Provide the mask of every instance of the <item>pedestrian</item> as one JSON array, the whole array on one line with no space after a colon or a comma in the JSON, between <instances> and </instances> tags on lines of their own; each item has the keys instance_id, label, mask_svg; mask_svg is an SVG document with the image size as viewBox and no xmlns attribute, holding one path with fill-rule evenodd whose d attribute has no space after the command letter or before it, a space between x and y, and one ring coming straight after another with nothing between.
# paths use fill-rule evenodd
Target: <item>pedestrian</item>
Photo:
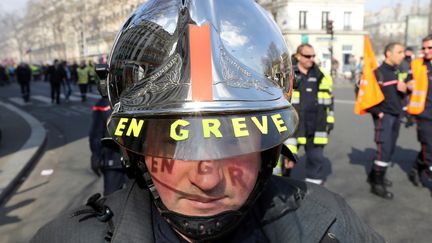
<instances>
[{"instance_id":1,"label":"pedestrian","mask_svg":"<svg viewBox=\"0 0 432 243\"><path fill-rule=\"evenodd\" d=\"M407 89L405 82L400 80L398 76L399 72L398 68L404 58L404 47L401 43L393 42L386 45L384 52L385 60L374 72L380 88L384 96L384 100L378 104L368 109L372 116L375 129L375 133L374 137L377 148L375 159L371 170L368 175L368 181L371 186L371 193L386 199L392 199L394 194L386 189L393 184L386 177L386 172L389 165L396 146L396 142L399 134L400 122L400 118L402 110L403 99Z\"/></svg>"},{"instance_id":2,"label":"pedestrian","mask_svg":"<svg viewBox=\"0 0 432 243\"><path fill-rule=\"evenodd\" d=\"M76 85L78 81L78 73L77 75L78 64L74 61L72 65L69 67L71 74L71 80L72 84Z\"/></svg>"},{"instance_id":3,"label":"pedestrian","mask_svg":"<svg viewBox=\"0 0 432 243\"><path fill-rule=\"evenodd\" d=\"M416 59L412 61L411 66L412 73L408 77L408 88L410 91L410 100L407 109L408 113L415 116L417 125L417 137L421 145L421 149L413 166L409 174L409 179L414 185L419 186L423 185L430 190L432 196L432 85L429 84L432 80L432 34L422 39L422 51L424 56Z\"/></svg>"},{"instance_id":4,"label":"pedestrian","mask_svg":"<svg viewBox=\"0 0 432 243\"><path fill-rule=\"evenodd\" d=\"M98 177L103 173L104 185L104 196L108 195L122 188L126 181L126 175L122 167L120 151L119 150L118 145L113 142L109 144L106 143L109 141L109 135L106 126L107 122L112 111L107 97L101 97L93 107L92 120L89 136L89 141L91 152L91 168ZM104 138L105 143L101 143Z\"/></svg>"},{"instance_id":5,"label":"pedestrian","mask_svg":"<svg viewBox=\"0 0 432 243\"><path fill-rule=\"evenodd\" d=\"M7 69L7 72L9 79L10 82L15 82L16 80L16 70L14 62L13 64L8 65L6 71Z\"/></svg>"},{"instance_id":6,"label":"pedestrian","mask_svg":"<svg viewBox=\"0 0 432 243\"><path fill-rule=\"evenodd\" d=\"M407 81L408 76L411 71L411 63L414 57L414 52L412 48L408 46L405 50L404 55L404 59L400 65L399 70L399 74L398 76L400 81ZM410 115L407 111L407 107L409 102L409 96L405 96L404 100L403 101L403 113L402 118L406 128L413 126L415 122L414 117Z\"/></svg>"},{"instance_id":7,"label":"pedestrian","mask_svg":"<svg viewBox=\"0 0 432 243\"><path fill-rule=\"evenodd\" d=\"M351 82L354 84L357 79L356 70L357 72L357 61L354 55L351 54L348 61L349 63L349 67L351 75L350 74Z\"/></svg>"},{"instance_id":8,"label":"pedestrian","mask_svg":"<svg viewBox=\"0 0 432 243\"><path fill-rule=\"evenodd\" d=\"M21 88L21 92L24 102L28 103L30 99L30 83L32 75L32 73L29 65L25 63L21 62L18 66L16 70L16 72L17 80Z\"/></svg>"},{"instance_id":9,"label":"pedestrian","mask_svg":"<svg viewBox=\"0 0 432 243\"><path fill-rule=\"evenodd\" d=\"M4 66L0 64L0 86L6 85L9 84L9 77L7 71L7 69L3 67Z\"/></svg>"},{"instance_id":10,"label":"pedestrian","mask_svg":"<svg viewBox=\"0 0 432 243\"><path fill-rule=\"evenodd\" d=\"M64 70L65 75L64 86L65 101L68 102L72 93L72 80L71 71L69 67L68 66L66 61L62 61L62 63L61 64Z\"/></svg>"},{"instance_id":11,"label":"pedestrian","mask_svg":"<svg viewBox=\"0 0 432 243\"><path fill-rule=\"evenodd\" d=\"M57 103L55 104L60 104L60 95L61 87L64 83L66 79L66 74L64 69L59 60L55 59L54 62L53 66L50 66L48 72L50 77L49 77L51 89L51 100L52 104Z\"/></svg>"},{"instance_id":12,"label":"pedestrian","mask_svg":"<svg viewBox=\"0 0 432 243\"><path fill-rule=\"evenodd\" d=\"M334 125L332 86L333 81L330 75L326 73L319 67L315 63L315 52L313 47L309 44L301 44L297 49L295 57L296 68L294 67L296 78L294 84L293 96L291 102L299 114L299 126L296 134L285 142L285 143L295 155L299 146L304 146L306 154L306 181L318 184L323 184L326 178L324 167L330 164L328 159L324 157L323 151L324 147L328 142L328 136Z\"/></svg>"},{"instance_id":13,"label":"pedestrian","mask_svg":"<svg viewBox=\"0 0 432 243\"><path fill-rule=\"evenodd\" d=\"M95 68L93 63L94 62L90 60L88 63L87 69L88 75L88 92L91 93L93 92L93 85L97 84L96 83L96 77Z\"/></svg>"},{"instance_id":14,"label":"pedestrian","mask_svg":"<svg viewBox=\"0 0 432 243\"><path fill-rule=\"evenodd\" d=\"M359 219L343 199L321 187L304 182L271 175L283 142L294 132L298 117L289 102L291 74L289 55L283 36L265 10L253 1L204 0L175 1L171 0L149 0L126 21L113 47L107 82L110 102L114 107L108 126L109 132L120 146L128 173L135 177L126 188L101 199L98 194L89 199L86 206L65 214L38 231L32 242L235 242L385 242L380 236ZM223 37L222 24L229 24L231 28L241 31L242 39L249 41L239 46L237 39ZM147 64L136 51L156 45L150 58L155 69L147 73ZM172 25L160 25L157 16L166 16ZM250 50L251 45L254 58L240 58ZM267 49L274 45L276 55L269 57ZM262 62L270 57L270 62Z\"/></svg>"},{"instance_id":15,"label":"pedestrian","mask_svg":"<svg viewBox=\"0 0 432 243\"><path fill-rule=\"evenodd\" d=\"M78 83L81 95L81 100L82 102L86 102L87 97L86 96L87 94L89 73L88 69L85 64L85 61L82 61L77 69L77 71Z\"/></svg>"}]
</instances>

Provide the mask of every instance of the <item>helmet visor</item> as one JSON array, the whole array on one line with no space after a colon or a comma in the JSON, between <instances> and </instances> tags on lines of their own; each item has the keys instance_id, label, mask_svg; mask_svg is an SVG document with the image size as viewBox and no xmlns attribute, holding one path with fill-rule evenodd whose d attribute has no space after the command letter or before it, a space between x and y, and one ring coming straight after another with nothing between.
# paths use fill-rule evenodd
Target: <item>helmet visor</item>
<instances>
[{"instance_id":1,"label":"helmet visor","mask_svg":"<svg viewBox=\"0 0 432 243\"><path fill-rule=\"evenodd\" d=\"M265 150L280 144L293 134L297 125L298 119L296 111L291 107L281 110L250 114L214 115L203 115L176 117L143 117L136 117L124 115L118 116L113 115L108 124L109 131L116 142L127 149L139 154L145 155L183 160L210 160L221 159Z\"/></svg>"}]
</instances>

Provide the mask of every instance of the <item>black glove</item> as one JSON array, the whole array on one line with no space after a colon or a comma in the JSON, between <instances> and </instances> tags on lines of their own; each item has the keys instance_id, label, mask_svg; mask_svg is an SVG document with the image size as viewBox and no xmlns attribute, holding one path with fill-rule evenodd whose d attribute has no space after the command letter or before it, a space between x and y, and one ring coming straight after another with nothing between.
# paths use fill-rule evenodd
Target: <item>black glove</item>
<instances>
[{"instance_id":1,"label":"black glove","mask_svg":"<svg viewBox=\"0 0 432 243\"><path fill-rule=\"evenodd\" d=\"M330 133L334 128L334 124L332 123L328 123L327 126L327 133L330 134Z\"/></svg>"},{"instance_id":2,"label":"black glove","mask_svg":"<svg viewBox=\"0 0 432 243\"><path fill-rule=\"evenodd\" d=\"M99 177L101 176L101 170L100 172L101 167L101 164L99 158L97 158L93 156L92 155L91 162L91 168L94 173Z\"/></svg>"}]
</instances>

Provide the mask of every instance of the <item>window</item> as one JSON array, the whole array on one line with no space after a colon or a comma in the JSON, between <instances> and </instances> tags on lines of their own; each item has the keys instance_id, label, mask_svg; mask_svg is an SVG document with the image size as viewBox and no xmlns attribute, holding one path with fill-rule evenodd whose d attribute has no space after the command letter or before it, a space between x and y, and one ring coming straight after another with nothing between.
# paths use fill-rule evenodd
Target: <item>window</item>
<instances>
[{"instance_id":1,"label":"window","mask_svg":"<svg viewBox=\"0 0 432 243\"><path fill-rule=\"evenodd\" d=\"M299 29L307 29L307 11L300 11L299 14Z\"/></svg>"},{"instance_id":2,"label":"window","mask_svg":"<svg viewBox=\"0 0 432 243\"><path fill-rule=\"evenodd\" d=\"M352 12L344 12L344 30L350 30L352 29L351 22L351 16Z\"/></svg>"},{"instance_id":3,"label":"window","mask_svg":"<svg viewBox=\"0 0 432 243\"><path fill-rule=\"evenodd\" d=\"M327 22L329 19L329 12L327 11L323 11L322 14L322 25L321 29L324 30L328 29L327 28Z\"/></svg>"}]
</instances>

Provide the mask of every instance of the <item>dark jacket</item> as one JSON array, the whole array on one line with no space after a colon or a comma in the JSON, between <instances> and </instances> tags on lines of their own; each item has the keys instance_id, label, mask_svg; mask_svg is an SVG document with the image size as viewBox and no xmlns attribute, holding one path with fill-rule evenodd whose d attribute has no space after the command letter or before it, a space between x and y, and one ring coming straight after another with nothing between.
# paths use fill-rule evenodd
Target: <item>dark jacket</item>
<instances>
[{"instance_id":1,"label":"dark jacket","mask_svg":"<svg viewBox=\"0 0 432 243\"><path fill-rule=\"evenodd\" d=\"M20 83L27 83L31 81L32 72L31 71L30 67L26 64L20 64L17 68L16 70L17 80Z\"/></svg>"},{"instance_id":2,"label":"dark jacket","mask_svg":"<svg viewBox=\"0 0 432 243\"><path fill-rule=\"evenodd\" d=\"M255 206L245 218L240 225L248 225L248 217L252 216L259 221L259 230L265 237L266 241L251 241L255 242L272 242L276 243L283 242L323 242L323 238L329 239L328 235L335 236L336 240L330 242L370 243L377 242L385 242L383 238L361 221L341 197L328 191L322 187L281 177L272 177ZM131 182L126 188L113 194L102 200L113 212L112 222L103 222L94 215L84 213L77 215L78 211L84 212L89 211L89 207L84 207L61 216L39 230L31 242L36 243L65 242L106 242L105 238L112 242L143 243L154 242L154 226L152 222L152 205L150 195L147 189L141 189L136 182ZM248 236L236 236L237 239L252 239ZM238 232L244 232L244 227L238 227ZM238 240L235 242L246 242Z\"/></svg>"},{"instance_id":3,"label":"dark jacket","mask_svg":"<svg viewBox=\"0 0 432 243\"><path fill-rule=\"evenodd\" d=\"M48 73L50 82L54 84L60 84L64 81L66 80L66 73L62 65L58 64L51 66L48 69Z\"/></svg>"},{"instance_id":4,"label":"dark jacket","mask_svg":"<svg viewBox=\"0 0 432 243\"><path fill-rule=\"evenodd\" d=\"M304 145L307 138L314 138L314 143L322 145L327 144L327 133L329 125L329 116L334 118L333 111L332 86L332 80L330 76L323 73L323 72L317 65L313 65L306 75L297 70L296 74L296 80L293 86L293 96L291 101L299 116L299 124L296 132L294 136L297 138L298 145ZM326 141L319 141L319 137L324 137Z\"/></svg>"},{"instance_id":5,"label":"dark jacket","mask_svg":"<svg viewBox=\"0 0 432 243\"><path fill-rule=\"evenodd\" d=\"M106 126L109 117L112 111L109 102L108 98L101 98L92 108L92 122L89 134L89 140L91 152L91 160L100 163L101 169L122 169L121 158L121 154L117 151L111 148L102 145L101 140L102 138L109 137Z\"/></svg>"},{"instance_id":6,"label":"dark jacket","mask_svg":"<svg viewBox=\"0 0 432 243\"><path fill-rule=\"evenodd\" d=\"M395 67L391 66L384 62L379 68L374 71L376 77L381 89L384 96L384 100L380 103L375 106L371 107L368 111L373 115L377 116L381 112L398 116L402 112L402 108L403 104L404 94L397 90L397 84L399 80L398 74L399 70Z\"/></svg>"}]
</instances>

